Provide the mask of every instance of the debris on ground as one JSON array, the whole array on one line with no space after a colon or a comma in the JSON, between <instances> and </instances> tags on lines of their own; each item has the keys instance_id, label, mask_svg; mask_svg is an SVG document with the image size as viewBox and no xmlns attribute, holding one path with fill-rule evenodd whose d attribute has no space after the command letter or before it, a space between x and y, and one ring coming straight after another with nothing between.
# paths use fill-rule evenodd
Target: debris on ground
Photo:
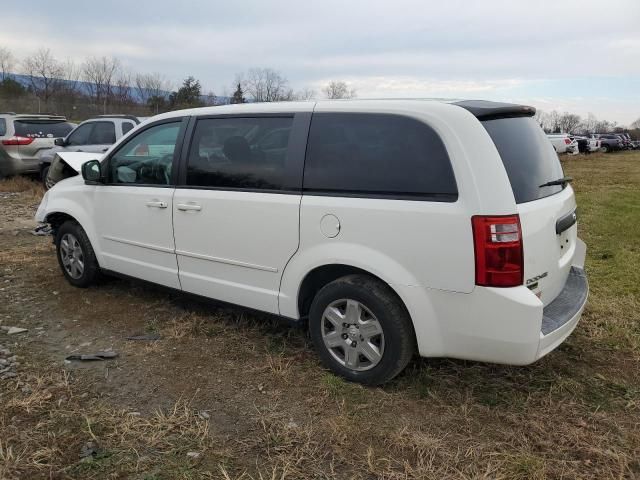
<instances>
[{"instance_id":1,"label":"debris on ground","mask_svg":"<svg viewBox=\"0 0 640 480\"><path fill-rule=\"evenodd\" d=\"M99 452L98 444L94 441L87 441L82 447L80 452L79 457L83 459L91 459L97 456Z\"/></svg>"},{"instance_id":2,"label":"debris on ground","mask_svg":"<svg viewBox=\"0 0 640 480\"><path fill-rule=\"evenodd\" d=\"M10 335L27 332L28 330L29 329L18 327L6 326L2 326L1 329L5 331L8 335Z\"/></svg>"},{"instance_id":3,"label":"debris on ground","mask_svg":"<svg viewBox=\"0 0 640 480\"><path fill-rule=\"evenodd\" d=\"M89 354L73 354L66 357L65 360L70 361L74 360L85 361L100 361L108 359L112 359L118 357L118 353L111 351L102 351Z\"/></svg>"},{"instance_id":4,"label":"debris on ground","mask_svg":"<svg viewBox=\"0 0 640 480\"><path fill-rule=\"evenodd\" d=\"M46 236L51 234L52 230L51 226L47 224L41 224L36 227L31 233L34 235L39 236Z\"/></svg>"},{"instance_id":5,"label":"debris on ground","mask_svg":"<svg viewBox=\"0 0 640 480\"><path fill-rule=\"evenodd\" d=\"M16 367L20 365L17 361L17 356L13 355L9 350L2 345L0 345L0 381L9 379L17 376Z\"/></svg>"},{"instance_id":6,"label":"debris on ground","mask_svg":"<svg viewBox=\"0 0 640 480\"><path fill-rule=\"evenodd\" d=\"M151 341L160 340L161 338L160 334L153 333L152 334L136 335L126 337L127 340L136 341Z\"/></svg>"}]
</instances>

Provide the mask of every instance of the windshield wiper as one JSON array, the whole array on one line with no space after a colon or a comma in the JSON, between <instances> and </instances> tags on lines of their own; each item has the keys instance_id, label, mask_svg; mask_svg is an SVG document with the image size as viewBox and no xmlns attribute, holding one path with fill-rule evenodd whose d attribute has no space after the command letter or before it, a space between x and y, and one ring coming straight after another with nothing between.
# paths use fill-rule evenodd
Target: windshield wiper
<instances>
[{"instance_id":1,"label":"windshield wiper","mask_svg":"<svg viewBox=\"0 0 640 480\"><path fill-rule=\"evenodd\" d=\"M563 187L567 184L573 181L573 178L568 176L563 177L563 178L547 182L541 185L539 185L540 188L550 186L562 185Z\"/></svg>"}]
</instances>

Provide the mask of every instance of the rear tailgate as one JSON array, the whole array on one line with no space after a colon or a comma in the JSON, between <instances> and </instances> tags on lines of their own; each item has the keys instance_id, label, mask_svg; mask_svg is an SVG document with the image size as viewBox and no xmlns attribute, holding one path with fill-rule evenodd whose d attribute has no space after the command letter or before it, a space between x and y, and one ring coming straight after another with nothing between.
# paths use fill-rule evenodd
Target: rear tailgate
<instances>
[{"instance_id":1,"label":"rear tailgate","mask_svg":"<svg viewBox=\"0 0 640 480\"><path fill-rule=\"evenodd\" d=\"M529 116L506 118L494 118L481 121L498 149L513 189L521 224L524 256L524 282L541 300L545 306L555 299L564 287L576 253L577 243L577 230L575 215L576 204L573 191L568 184L543 186L547 182L562 179L564 175L558 157L539 125Z\"/></svg>"},{"instance_id":2,"label":"rear tailgate","mask_svg":"<svg viewBox=\"0 0 640 480\"><path fill-rule=\"evenodd\" d=\"M55 138L65 137L70 131L74 127L63 118L17 118L14 122L15 136L28 138L32 139L31 143L18 146L18 156L26 163L33 163L37 165L41 153L53 147Z\"/></svg>"}]
</instances>

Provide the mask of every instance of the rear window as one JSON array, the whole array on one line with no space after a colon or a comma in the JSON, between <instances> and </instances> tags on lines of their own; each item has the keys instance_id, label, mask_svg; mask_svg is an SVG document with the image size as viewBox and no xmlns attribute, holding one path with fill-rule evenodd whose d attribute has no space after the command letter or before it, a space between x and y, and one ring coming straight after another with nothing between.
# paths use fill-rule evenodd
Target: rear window
<instances>
[{"instance_id":1,"label":"rear window","mask_svg":"<svg viewBox=\"0 0 640 480\"><path fill-rule=\"evenodd\" d=\"M447 151L438 134L429 126L415 119L399 115L348 113L314 113L310 130L304 176L304 190L315 193L343 194L362 197L386 197L440 201L455 201L457 197L457 187Z\"/></svg>"},{"instance_id":2,"label":"rear window","mask_svg":"<svg viewBox=\"0 0 640 480\"><path fill-rule=\"evenodd\" d=\"M2 136L6 135L6 123L5 119L1 118L0 119L0 136Z\"/></svg>"},{"instance_id":3,"label":"rear window","mask_svg":"<svg viewBox=\"0 0 640 480\"><path fill-rule=\"evenodd\" d=\"M74 128L70 123L63 121L21 120L17 120L14 122L15 134L17 136L39 138L53 138L64 137Z\"/></svg>"},{"instance_id":4,"label":"rear window","mask_svg":"<svg viewBox=\"0 0 640 480\"><path fill-rule=\"evenodd\" d=\"M560 162L549 141L540 127L531 117L519 117L488 120L482 122L497 148L502 160L512 187L515 199L518 204L532 201L552 195L561 191L563 187L558 185L543 187L541 185L550 181L560 179L564 176Z\"/></svg>"}]
</instances>

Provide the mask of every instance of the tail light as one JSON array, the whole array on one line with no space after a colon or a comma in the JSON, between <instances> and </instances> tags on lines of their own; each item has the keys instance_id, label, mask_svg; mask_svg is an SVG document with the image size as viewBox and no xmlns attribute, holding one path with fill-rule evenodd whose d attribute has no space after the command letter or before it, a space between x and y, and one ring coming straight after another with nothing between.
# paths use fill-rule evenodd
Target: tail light
<instances>
[{"instance_id":1,"label":"tail light","mask_svg":"<svg viewBox=\"0 0 640 480\"><path fill-rule=\"evenodd\" d=\"M472 216L472 222L475 256L475 283L480 286L499 287L510 287L523 285L523 251L520 221L518 214L509 216Z\"/></svg>"},{"instance_id":2,"label":"tail light","mask_svg":"<svg viewBox=\"0 0 640 480\"><path fill-rule=\"evenodd\" d=\"M12 136L14 137L7 138L9 139L2 140L2 144L7 146L28 145L32 143L34 139L33 137Z\"/></svg>"},{"instance_id":3,"label":"tail light","mask_svg":"<svg viewBox=\"0 0 640 480\"><path fill-rule=\"evenodd\" d=\"M572 143L572 142L569 138L565 138L564 141L564 143L568 145Z\"/></svg>"}]
</instances>

